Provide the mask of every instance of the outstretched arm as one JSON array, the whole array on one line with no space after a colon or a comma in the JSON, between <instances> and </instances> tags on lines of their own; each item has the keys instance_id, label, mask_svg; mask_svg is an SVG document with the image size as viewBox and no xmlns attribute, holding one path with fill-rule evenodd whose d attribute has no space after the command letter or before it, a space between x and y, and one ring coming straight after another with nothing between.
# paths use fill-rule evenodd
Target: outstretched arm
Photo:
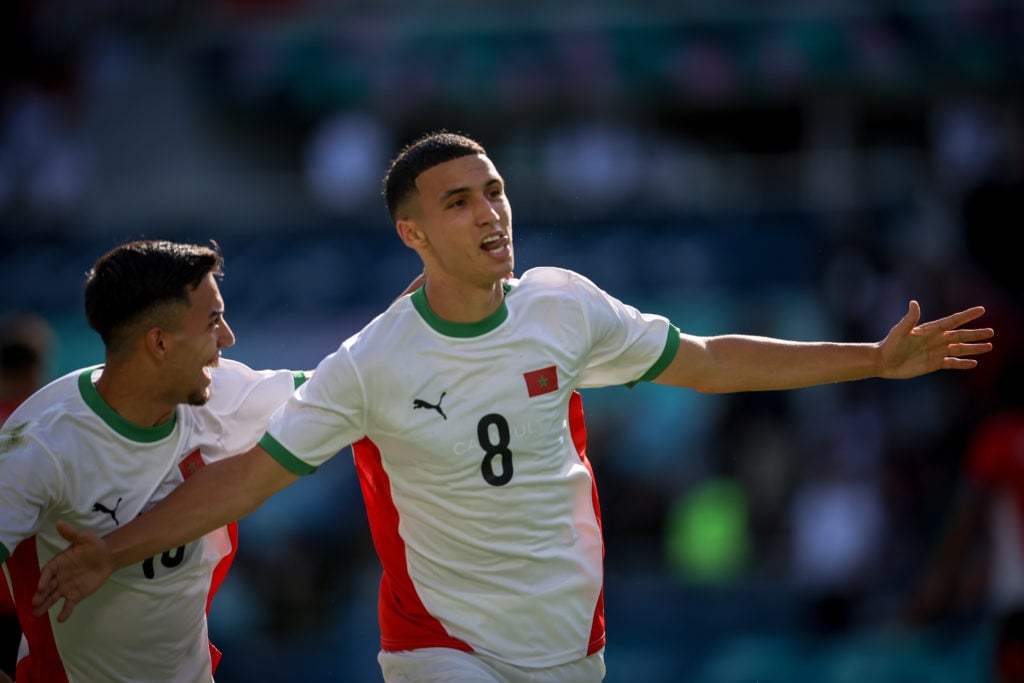
<instances>
[{"instance_id":1,"label":"outstretched arm","mask_svg":"<svg viewBox=\"0 0 1024 683\"><path fill-rule=\"evenodd\" d=\"M41 615L62 598L66 600L57 621L65 621L71 614L76 604L95 591L116 570L191 541L210 531L249 514L271 495L297 480L298 476L285 469L262 448L257 445L247 452L203 467L152 509L102 538L76 530L64 523L58 523L58 531L72 544L43 567L32 604L36 615Z\"/></svg>"},{"instance_id":2,"label":"outstretched arm","mask_svg":"<svg viewBox=\"0 0 1024 683\"><path fill-rule=\"evenodd\" d=\"M979 317L986 311L981 305L920 325L920 306L912 300L907 313L879 343L798 342L771 338L740 335L705 337L682 335L679 349L671 364L653 381L663 384L686 387L708 393L793 389L821 384L875 377L897 379L914 377L942 369L969 369L977 366L977 361L968 357L990 352L994 333L991 328L965 329L961 327Z\"/></svg>"}]
</instances>

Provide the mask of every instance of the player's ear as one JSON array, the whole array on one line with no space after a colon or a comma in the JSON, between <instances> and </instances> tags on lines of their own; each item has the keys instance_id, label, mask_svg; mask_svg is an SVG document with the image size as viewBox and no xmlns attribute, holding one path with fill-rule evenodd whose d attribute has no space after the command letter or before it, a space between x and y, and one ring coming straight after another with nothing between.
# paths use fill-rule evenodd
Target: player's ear
<instances>
[{"instance_id":1,"label":"player's ear","mask_svg":"<svg viewBox=\"0 0 1024 683\"><path fill-rule=\"evenodd\" d=\"M426 244L426 237L422 230L418 227L415 221L410 219L401 219L396 222L396 230L405 245L416 250Z\"/></svg>"},{"instance_id":2,"label":"player's ear","mask_svg":"<svg viewBox=\"0 0 1024 683\"><path fill-rule=\"evenodd\" d=\"M143 342L148 352L156 358L163 358L167 352L167 336L165 331L159 327L155 326L150 328L145 332Z\"/></svg>"}]
</instances>

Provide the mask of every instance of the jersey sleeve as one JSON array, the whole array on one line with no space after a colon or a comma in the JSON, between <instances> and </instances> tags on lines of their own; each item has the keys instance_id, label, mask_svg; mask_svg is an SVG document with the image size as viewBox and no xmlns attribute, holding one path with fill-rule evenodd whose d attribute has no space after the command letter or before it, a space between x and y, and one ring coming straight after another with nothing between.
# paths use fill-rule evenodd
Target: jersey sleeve
<instances>
[{"instance_id":1,"label":"jersey sleeve","mask_svg":"<svg viewBox=\"0 0 1024 683\"><path fill-rule=\"evenodd\" d=\"M36 534L48 511L53 510L60 499L64 481L59 465L50 454L37 442L24 434L28 427L27 423L11 425L10 421L0 433L0 562L5 561L21 541Z\"/></svg>"},{"instance_id":2,"label":"jersey sleeve","mask_svg":"<svg viewBox=\"0 0 1024 683\"><path fill-rule=\"evenodd\" d=\"M211 394L210 408L222 425L218 430L222 446L222 454L234 455L250 448L264 432L271 415L289 399L296 388L306 380L305 373L286 370L254 370L239 362L222 359L221 366L216 369L214 376L215 385Z\"/></svg>"},{"instance_id":3,"label":"jersey sleeve","mask_svg":"<svg viewBox=\"0 0 1024 683\"><path fill-rule=\"evenodd\" d=\"M286 468L298 474L308 474L347 446L365 435L364 397L365 393L347 343L321 361L315 372L272 417L260 444Z\"/></svg>"},{"instance_id":4,"label":"jersey sleeve","mask_svg":"<svg viewBox=\"0 0 1024 683\"><path fill-rule=\"evenodd\" d=\"M679 331L666 317L642 312L605 292L584 276L573 274L572 287L577 299L582 306L588 338L587 356L581 375L581 388L633 383L653 379L674 359L679 343Z\"/></svg>"}]
</instances>

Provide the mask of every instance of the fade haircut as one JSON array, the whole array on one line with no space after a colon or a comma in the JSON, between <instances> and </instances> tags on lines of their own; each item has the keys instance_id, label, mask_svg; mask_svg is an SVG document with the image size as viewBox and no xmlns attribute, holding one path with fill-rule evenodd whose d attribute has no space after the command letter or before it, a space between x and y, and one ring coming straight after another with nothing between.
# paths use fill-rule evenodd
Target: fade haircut
<instances>
[{"instance_id":1,"label":"fade haircut","mask_svg":"<svg viewBox=\"0 0 1024 683\"><path fill-rule=\"evenodd\" d=\"M211 240L211 246L206 246L157 240L141 240L123 244L104 254L87 274L84 294L85 312L88 323L101 337L110 356L125 349L136 325L144 321L160 324L167 312L175 306L188 305L190 295L208 274L222 276L223 260L218 244Z\"/></svg>"},{"instance_id":2,"label":"fade haircut","mask_svg":"<svg viewBox=\"0 0 1024 683\"><path fill-rule=\"evenodd\" d=\"M384 179L383 191L388 211L393 220L399 220L401 207L417 192L416 181L419 175L433 167L460 157L475 155L486 155L486 151L481 144L466 136L445 131L428 134L411 143L401 150L391 163Z\"/></svg>"}]
</instances>

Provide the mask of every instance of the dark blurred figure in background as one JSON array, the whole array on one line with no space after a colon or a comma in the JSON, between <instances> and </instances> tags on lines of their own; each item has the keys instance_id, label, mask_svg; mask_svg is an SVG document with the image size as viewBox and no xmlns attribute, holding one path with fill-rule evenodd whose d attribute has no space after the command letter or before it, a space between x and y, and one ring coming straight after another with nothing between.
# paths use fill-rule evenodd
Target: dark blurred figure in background
<instances>
[{"instance_id":1,"label":"dark blurred figure in background","mask_svg":"<svg viewBox=\"0 0 1024 683\"><path fill-rule=\"evenodd\" d=\"M992 682L997 683L1024 683L1024 401L1021 393L1024 380L1024 356L1017 356L1007 363L1000 376L993 398L993 411L980 421L970 439L963 464L962 486L924 578L909 607L910 621L919 624L933 622L944 616L957 616L981 606L984 617L994 624L992 650Z\"/></svg>"},{"instance_id":2,"label":"dark blurred figure in background","mask_svg":"<svg viewBox=\"0 0 1024 683\"><path fill-rule=\"evenodd\" d=\"M48 323L40 317L30 314L18 314L6 317L0 325L0 427L22 401L44 385L48 378L50 358L53 350L54 334ZM21 632L6 578L0 585L0 682L5 671L11 674L15 671Z\"/></svg>"},{"instance_id":3,"label":"dark blurred figure in background","mask_svg":"<svg viewBox=\"0 0 1024 683\"><path fill-rule=\"evenodd\" d=\"M48 378L49 364L53 342L53 332L46 320L31 314L18 314L7 317L0 325L0 426L23 400L43 386Z\"/></svg>"}]
</instances>

